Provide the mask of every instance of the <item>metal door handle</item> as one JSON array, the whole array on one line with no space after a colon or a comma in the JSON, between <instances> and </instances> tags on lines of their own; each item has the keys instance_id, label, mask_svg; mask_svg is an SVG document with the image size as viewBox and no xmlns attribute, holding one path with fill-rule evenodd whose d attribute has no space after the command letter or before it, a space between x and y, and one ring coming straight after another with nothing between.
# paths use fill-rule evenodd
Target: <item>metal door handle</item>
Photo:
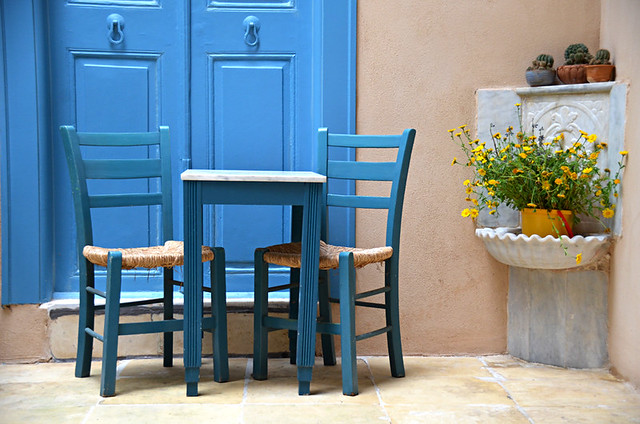
<instances>
[{"instance_id":1,"label":"metal door handle","mask_svg":"<svg viewBox=\"0 0 640 424\"><path fill-rule=\"evenodd\" d=\"M260 22L258 18L254 16L249 16L244 19L243 24L245 28L244 40L247 45L252 47L257 45L259 42L259 37L258 32L260 28Z\"/></svg>"},{"instance_id":2,"label":"metal door handle","mask_svg":"<svg viewBox=\"0 0 640 424\"><path fill-rule=\"evenodd\" d=\"M123 30L124 28L124 19L121 15L117 14L112 14L107 17L107 24L108 32L107 37L110 43L116 45L122 43L124 36Z\"/></svg>"}]
</instances>

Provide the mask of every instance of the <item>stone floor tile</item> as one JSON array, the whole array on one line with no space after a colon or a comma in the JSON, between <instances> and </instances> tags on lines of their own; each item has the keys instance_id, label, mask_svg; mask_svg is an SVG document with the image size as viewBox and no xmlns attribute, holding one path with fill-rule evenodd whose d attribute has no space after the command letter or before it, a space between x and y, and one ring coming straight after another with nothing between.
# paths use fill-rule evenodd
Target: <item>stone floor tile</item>
<instances>
[{"instance_id":1,"label":"stone floor tile","mask_svg":"<svg viewBox=\"0 0 640 424\"><path fill-rule=\"evenodd\" d=\"M54 408L50 407L31 407L27 408L17 407L1 407L0 423L7 424L46 423L55 424L59 423L70 424L82 424L85 418L94 406L78 406L72 407L58 406Z\"/></svg>"},{"instance_id":2,"label":"stone floor tile","mask_svg":"<svg viewBox=\"0 0 640 424\"><path fill-rule=\"evenodd\" d=\"M246 402L251 403L270 403L281 404L316 403L320 402L329 403L378 404L378 399L366 363L360 359L357 363L359 396L346 396L342 394L342 381L340 361L334 366L324 366L321 358L316 359L311 385L311 394L307 396L298 396L297 370L295 365L291 365L288 358L279 358L277 359L269 359L268 367L268 379L263 381L249 380Z\"/></svg>"},{"instance_id":3,"label":"stone floor tile","mask_svg":"<svg viewBox=\"0 0 640 424\"><path fill-rule=\"evenodd\" d=\"M619 381L604 379L563 379L559 378L551 379L540 378L529 380L509 380L502 383L513 399L522 407L576 407L580 408L589 407L640 407L640 395L630 386Z\"/></svg>"},{"instance_id":4,"label":"stone floor tile","mask_svg":"<svg viewBox=\"0 0 640 424\"><path fill-rule=\"evenodd\" d=\"M105 405L130 404L153 404L214 403L239 404L243 398L247 360L243 358L231 358L229 362L230 378L228 382L218 383L213 380L213 362L211 358L203 358L198 389L199 397L186 397L186 387L184 379L184 370L181 360L175 361L173 367L163 367L161 357L151 359L139 359L127 361L116 382L116 396L102 399L101 403Z\"/></svg>"},{"instance_id":5,"label":"stone floor tile","mask_svg":"<svg viewBox=\"0 0 640 424\"><path fill-rule=\"evenodd\" d=\"M485 368L482 362L478 359L474 357L404 357L404 363L406 376L430 377L434 376L475 375L479 377L490 377L491 375ZM366 357L375 380L385 377L391 377L388 357Z\"/></svg>"},{"instance_id":6,"label":"stone floor tile","mask_svg":"<svg viewBox=\"0 0 640 424\"><path fill-rule=\"evenodd\" d=\"M341 403L324 403L322 404L306 404L266 405L255 404L245 405L243 413L244 423L276 424L291 423L318 424L383 424L392 422L381 405L361 405Z\"/></svg>"},{"instance_id":7,"label":"stone floor tile","mask_svg":"<svg viewBox=\"0 0 640 424\"><path fill-rule=\"evenodd\" d=\"M572 407L538 408L524 408L526 414L537 424L600 424L604 423L611 424L623 424L640 423L640 407L630 408L622 407L624 408L597 407L593 407L573 408Z\"/></svg>"},{"instance_id":8,"label":"stone floor tile","mask_svg":"<svg viewBox=\"0 0 640 424\"><path fill-rule=\"evenodd\" d=\"M469 357L430 357L420 358L405 358L405 366L406 376L402 378L391 378L387 358L367 358L372 372L375 383L384 404L404 405L408 404L441 405L453 405L486 404L512 406L513 402L508 398L507 394L478 359Z\"/></svg>"},{"instance_id":9,"label":"stone floor tile","mask_svg":"<svg viewBox=\"0 0 640 424\"><path fill-rule=\"evenodd\" d=\"M203 404L177 405L171 405L153 404L151 405L101 405L94 408L88 416L84 424L102 423L101 424L111 423L115 424L124 423L149 424L208 423L242 424L242 409L240 405Z\"/></svg>"},{"instance_id":10,"label":"stone floor tile","mask_svg":"<svg viewBox=\"0 0 640 424\"><path fill-rule=\"evenodd\" d=\"M525 424L529 423L528 417L526 417L513 406L499 405L480 405L462 406L455 408L444 405L440 407L429 407L417 404L409 406L386 405L385 408L393 423L404 424L418 424L431 423L435 424L440 423L445 424L454 423L458 424L475 423Z\"/></svg>"}]
</instances>

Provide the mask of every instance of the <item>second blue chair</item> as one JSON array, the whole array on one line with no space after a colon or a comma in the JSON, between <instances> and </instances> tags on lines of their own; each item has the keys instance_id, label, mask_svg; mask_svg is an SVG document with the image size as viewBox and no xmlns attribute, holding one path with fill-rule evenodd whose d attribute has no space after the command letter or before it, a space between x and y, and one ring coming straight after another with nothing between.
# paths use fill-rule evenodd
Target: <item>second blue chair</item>
<instances>
[{"instance_id":1,"label":"second blue chair","mask_svg":"<svg viewBox=\"0 0 640 424\"><path fill-rule=\"evenodd\" d=\"M414 129L408 129L399 135L360 135L330 134L327 129L320 129L318 135L318 172L327 175L328 179L379 181L386 185L391 181L390 196L370 196L335 194L328 193L325 185L322 226L322 239L327 240L326 206L353 208L378 209L387 210L386 241L384 246L373 248L357 248L329 245L321 241L320 252L319 312L317 331L322 334L323 356L326 365L336 364L332 335L341 335L342 379L343 393L347 395L358 395L356 356L356 342L378 335L386 334L392 376L402 378L405 374L401 343L399 316L399 255L401 219L406 180L415 133ZM301 264L300 243L288 243L255 250L255 286L254 349L253 377L259 380L267 378L267 362L268 352L267 335L269 331L279 329L290 329L292 362L295 357L295 330L297 326L297 304L299 272L292 272L291 284L268 288L269 263L299 269ZM396 150L396 159L389 162L332 161L328 159L328 152L329 148L370 148ZM384 285L356 294L356 269L372 263L384 263ZM385 311L385 325L378 329L356 336L356 306L380 309ZM268 315L268 292L290 288L290 318L282 318ZM339 270L339 297L330 298L327 272L330 268ZM331 322L330 302L340 303L340 323ZM383 296L384 302L373 302L362 299L379 295ZM376 233L381 230L372 228Z\"/></svg>"}]
</instances>

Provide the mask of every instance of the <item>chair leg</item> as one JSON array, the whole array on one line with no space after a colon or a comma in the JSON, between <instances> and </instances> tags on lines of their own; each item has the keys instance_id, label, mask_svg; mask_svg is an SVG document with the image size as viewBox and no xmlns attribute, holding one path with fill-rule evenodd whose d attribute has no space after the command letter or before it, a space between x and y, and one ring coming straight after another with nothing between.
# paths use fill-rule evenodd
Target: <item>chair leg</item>
<instances>
[{"instance_id":1,"label":"chair leg","mask_svg":"<svg viewBox=\"0 0 640 424\"><path fill-rule=\"evenodd\" d=\"M268 314L268 272L269 264L263 261L263 256L267 249L256 249L254 256L254 341L253 364L253 378L257 380L263 380L267 379L268 369L268 330L264 325L264 319Z\"/></svg>"},{"instance_id":2,"label":"chair leg","mask_svg":"<svg viewBox=\"0 0 640 424\"><path fill-rule=\"evenodd\" d=\"M100 395L106 397L115 395L115 385L116 379L119 317L120 307L121 274L122 252L110 252L108 256L107 265L107 282L105 312L105 322L103 336L103 350L102 365L101 386Z\"/></svg>"},{"instance_id":3,"label":"chair leg","mask_svg":"<svg viewBox=\"0 0 640 424\"><path fill-rule=\"evenodd\" d=\"M329 279L329 275L328 271L320 271L319 284L319 322L330 323L332 322L331 311L331 306L329 300L330 294ZM322 333L321 336L321 341L323 358L325 366L331 366L336 364L335 346L333 334Z\"/></svg>"},{"instance_id":4,"label":"chair leg","mask_svg":"<svg viewBox=\"0 0 640 424\"><path fill-rule=\"evenodd\" d=\"M174 318L173 313L173 270L164 268L163 272L164 276L163 317L164 320L171 320ZM163 367L172 367L173 363L173 332L165 332L163 335Z\"/></svg>"},{"instance_id":5,"label":"chair leg","mask_svg":"<svg viewBox=\"0 0 640 424\"><path fill-rule=\"evenodd\" d=\"M387 332L387 340L389 355L391 373L393 377L405 377L405 371L402 351L400 330L399 313L398 282L398 268L397 259L393 258L385 262L385 285L392 288L385 295L386 324L391 327L391 331Z\"/></svg>"},{"instance_id":6,"label":"chair leg","mask_svg":"<svg viewBox=\"0 0 640 424\"><path fill-rule=\"evenodd\" d=\"M213 336L214 370L214 380L218 382L225 382L229 380L229 369L228 352L227 329L226 292L226 269L225 252L223 248L219 247L213 247L214 259L211 263L212 309L212 315L214 316L215 326Z\"/></svg>"},{"instance_id":7,"label":"chair leg","mask_svg":"<svg viewBox=\"0 0 640 424\"><path fill-rule=\"evenodd\" d=\"M86 333L85 329L88 328L94 331L95 313L95 306L94 295L86 290L86 286L94 287L93 270L93 264L86 264L85 266L90 268L85 274L86 281L81 284L79 296L79 313L78 336L75 376L79 378L90 376L93 345L93 337ZM79 260L85 260L82 256Z\"/></svg>"},{"instance_id":8,"label":"chair leg","mask_svg":"<svg viewBox=\"0 0 640 424\"><path fill-rule=\"evenodd\" d=\"M340 295L340 322L341 340L342 376L343 394L353 396L358 394L355 329L355 271L352 252L342 252L339 257Z\"/></svg>"},{"instance_id":9,"label":"chair leg","mask_svg":"<svg viewBox=\"0 0 640 424\"><path fill-rule=\"evenodd\" d=\"M289 291L290 302L289 303L289 319L296 320L298 319L299 294L300 272L300 268L290 268L290 281L291 287ZM288 330L289 344L290 364L294 365L296 364L297 344L297 330Z\"/></svg>"}]
</instances>

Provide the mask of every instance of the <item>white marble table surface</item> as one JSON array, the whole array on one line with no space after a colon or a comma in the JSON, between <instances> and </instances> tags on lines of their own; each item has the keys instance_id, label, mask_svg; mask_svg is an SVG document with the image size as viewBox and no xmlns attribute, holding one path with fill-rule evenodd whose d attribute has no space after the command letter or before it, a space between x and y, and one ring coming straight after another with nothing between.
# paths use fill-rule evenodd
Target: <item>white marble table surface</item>
<instances>
[{"instance_id":1,"label":"white marble table surface","mask_svg":"<svg viewBox=\"0 0 640 424\"><path fill-rule=\"evenodd\" d=\"M221 170L199 169L191 169L184 171L181 175L181 180L186 181L244 181L267 182L305 182L322 183L326 182L326 176L314 172L306 171L268 171L246 170Z\"/></svg>"}]
</instances>

